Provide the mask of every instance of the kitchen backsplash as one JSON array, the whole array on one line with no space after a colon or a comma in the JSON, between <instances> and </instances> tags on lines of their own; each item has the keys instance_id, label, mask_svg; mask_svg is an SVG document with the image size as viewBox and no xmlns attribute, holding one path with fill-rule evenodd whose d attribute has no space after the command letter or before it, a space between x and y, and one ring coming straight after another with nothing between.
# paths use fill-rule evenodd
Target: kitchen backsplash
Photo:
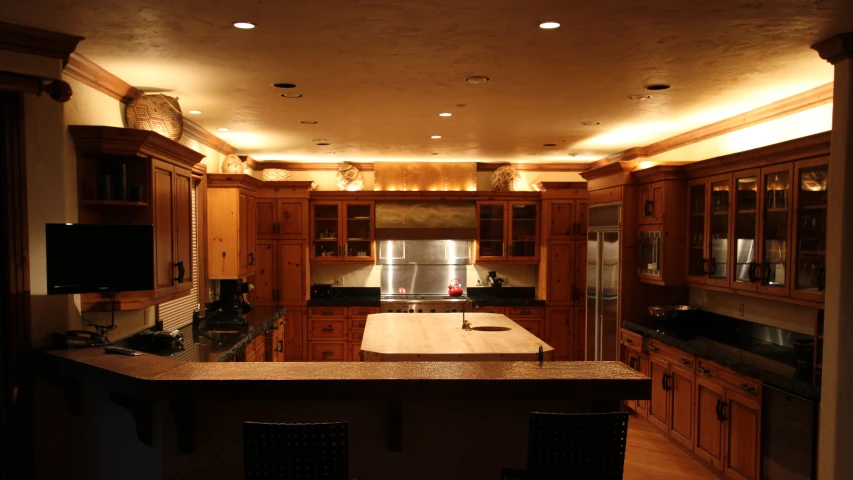
<instances>
[{"instance_id":1,"label":"kitchen backsplash","mask_svg":"<svg viewBox=\"0 0 853 480\"><path fill-rule=\"evenodd\" d=\"M817 312L814 308L791 304L703 289L689 288L689 305L710 312L765 325L810 335L814 335L814 330Z\"/></svg>"},{"instance_id":2,"label":"kitchen backsplash","mask_svg":"<svg viewBox=\"0 0 853 480\"><path fill-rule=\"evenodd\" d=\"M347 265L311 264L311 284L330 284L351 287L380 287L382 265ZM487 286L486 279L489 271L496 270L498 278L504 278L504 286L531 287L536 285L537 265L483 264L467 265L467 287Z\"/></svg>"}]
</instances>

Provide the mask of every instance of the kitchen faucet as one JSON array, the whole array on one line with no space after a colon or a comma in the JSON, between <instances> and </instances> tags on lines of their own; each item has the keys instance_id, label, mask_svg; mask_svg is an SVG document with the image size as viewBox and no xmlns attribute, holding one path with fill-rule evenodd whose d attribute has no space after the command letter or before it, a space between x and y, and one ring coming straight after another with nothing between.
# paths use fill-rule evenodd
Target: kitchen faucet
<instances>
[{"instance_id":1,"label":"kitchen faucet","mask_svg":"<svg viewBox=\"0 0 853 480\"><path fill-rule=\"evenodd\" d=\"M469 298L465 298L461 309L462 317L462 329L465 330L471 330L471 325L470 321L466 320L465 317L465 307L467 303L468 299Z\"/></svg>"}]
</instances>

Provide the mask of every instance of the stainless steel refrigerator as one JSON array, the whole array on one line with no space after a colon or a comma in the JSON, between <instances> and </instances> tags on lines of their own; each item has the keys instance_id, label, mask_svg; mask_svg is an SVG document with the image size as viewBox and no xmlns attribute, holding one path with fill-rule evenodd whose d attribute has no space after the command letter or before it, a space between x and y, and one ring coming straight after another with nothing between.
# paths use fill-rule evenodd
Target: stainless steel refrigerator
<instances>
[{"instance_id":1,"label":"stainless steel refrigerator","mask_svg":"<svg viewBox=\"0 0 853 480\"><path fill-rule=\"evenodd\" d=\"M591 205L588 212L589 226L588 234L587 265L586 348L585 360L618 360L618 334L620 326L619 309L621 203L610 204Z\"/></svg>"}]
</instances>

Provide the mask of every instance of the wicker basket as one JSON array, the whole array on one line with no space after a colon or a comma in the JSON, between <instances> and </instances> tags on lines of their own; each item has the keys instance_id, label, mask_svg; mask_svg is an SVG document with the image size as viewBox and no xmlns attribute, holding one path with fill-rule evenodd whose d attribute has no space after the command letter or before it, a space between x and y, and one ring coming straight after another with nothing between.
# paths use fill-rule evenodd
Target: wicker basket
<instances>
[{"instance_id":1,"label":"wicker basket","mask_svg":"<svg viewBox=\"0 0 853 480\"><path fill-rule=\"evenodd\" d=\"M129 127L156 132L175 141L181 140L183 128L183 118L177 98L159 94L151 94L149 95L141 95L132 100L126 109L125 116Z\"/></svg>"},{"instance_id":2,"label":"wicker basket","mask_svg":"<svg viewBox=\"0 0 853 480\"><path fill-rule=\"evenodd\" d=\"M290 176L289 171L285 169L269 168L264 168L263 171L262 177L264 181L285 181L289 180Z\"/></svg>"}]
</instances>

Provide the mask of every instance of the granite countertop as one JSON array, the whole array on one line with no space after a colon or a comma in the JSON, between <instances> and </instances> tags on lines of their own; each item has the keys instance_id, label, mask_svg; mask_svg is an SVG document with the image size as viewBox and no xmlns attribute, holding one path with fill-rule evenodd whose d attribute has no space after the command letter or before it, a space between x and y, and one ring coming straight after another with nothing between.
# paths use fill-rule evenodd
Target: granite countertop
<instances>
[{"instance_id":1,"label":"granite countertop","mask_svg":"<svg viewBox=\"0 0 853 480\"><path fill-rule=\"evenodd\" d=\"M307 305L312 306L380 306L380 288L376 287L332 287L332 296L320 298L312 298L308 300Z\"/></svg>"},{"instance_id":2,"label":"granite countertop","mask_svg":"<svg viewBox=\"0 0 853 480\"><path fill-rule=\"evenodd\" d=\"M469 287L467 290L467 296L473 302L475 307L482 306L546 306L546 301L535 298L535 287L502 287L498 288L490 287Z\"/></svg>"},{"instance_id":3,"label":"granite countertop","mask_svg":"<svg viewBox=\"0 0 853 480\"><path fill-rule=\"evenodd\" d=\"M763 345L759 348L746 345L733 345L738 342L728 342L718 338L710 338L682 329L673 328L672 324L662 324L652 319L639 319L635 321L622 321L622 327L649 339L654 339L704 359L709 360L743 375L757 379L768 385L814 401L820 401L820 388L814 386L809 382L797 379L792 376L786 376L763 367L748 358L757 355L779 363L790 364L792 351L783 347ZM743 352L739 355L732 352ZM794 356L793 363L797 362Z\"/></svg>"}]
</instances>

